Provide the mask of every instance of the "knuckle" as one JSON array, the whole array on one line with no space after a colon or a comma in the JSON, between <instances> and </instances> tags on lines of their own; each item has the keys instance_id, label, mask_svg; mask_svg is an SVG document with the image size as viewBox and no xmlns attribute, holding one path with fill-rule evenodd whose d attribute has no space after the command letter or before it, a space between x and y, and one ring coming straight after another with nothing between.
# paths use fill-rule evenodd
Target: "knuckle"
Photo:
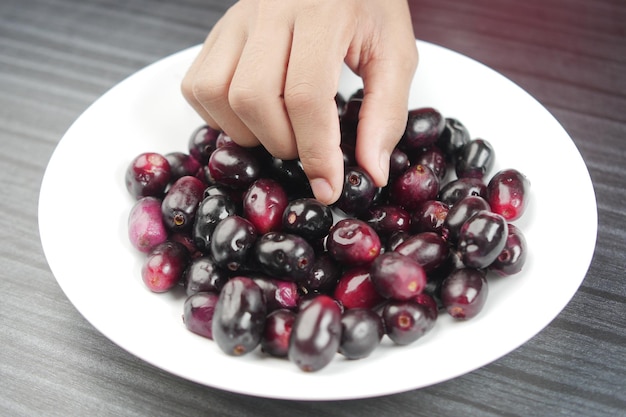
<instances>
[{"instance_id":1,"label":"knuckle","mask_svg":"<svg viewBox=\"0 0 626 417\"><path fill-rule=\"evenodd\" d=\"M286 107L293 110L314 111L318 108L323 98L321 92L321 90L312 84L304 82L300 82L285 88L284 99Z\"/></svg>"},{"instance_id":2,"label":"knuckle","mask_svg":"<svg viewBox=\"0 0 626 417\"><path fill-rule=\"evenodd\" d=\"M189 94L196 98L200 102L210 105L224 99L228 93L228 83L222 82L218 80L207 77L203 77L188 81L188 83L184 83L183 88L187 90L187 94Z\"/></svg>"}]
</instances>

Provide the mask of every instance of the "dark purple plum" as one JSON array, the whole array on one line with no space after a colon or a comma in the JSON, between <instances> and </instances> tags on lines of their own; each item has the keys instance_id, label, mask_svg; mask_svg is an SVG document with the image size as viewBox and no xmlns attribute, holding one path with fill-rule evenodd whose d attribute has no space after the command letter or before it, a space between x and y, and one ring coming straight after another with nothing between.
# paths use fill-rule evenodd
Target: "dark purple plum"
<instances>
[{"instance_id":1,"label":"dark purple plum","mask_svg":"<svg viewBox=\"0 0 626 417\"><path fill-rule=\"evenodd\" d=\"M353 309L344 311L341 320L342 331L341 332L341 340L338 352L348 359L361 359L369 356L376 348L380 343L385 333L383 323L381 318L375 311L368 309Z\"/></svg>"},{"instance_id":2,"label":"dark purple plum","mask_svg":"<svg viewBox=\"0 0 626 417\"><path fill-rule=\"evenodd\" d=\"M386 299L404 300L408 300L414 297L423 291L427 281L426 273L423 267L413 259L398 252L386 252L378 257L372 264L370 268L370 278L378 293Z\"/></svg>"},{"instance_id":3,"label":"dark purple plum","mask_svg":"<svg viewBox=\"0 0 626 417\"><path fill-rule=\"evenodd\" d=\"M262 351L274 357L285 358L288 356L289 342L291 333L297 314L293 311L285 309L271 311L266 317L265 326L261 340L261 347Z\"/></svg>"},{"instance_id":4,"label":"dark purple plum","mask_svg":"<svg viewBox=\"0 0 626 417\"><path fill-rule=\"evenodd\" d=\"M487 186L487 199L490 205L492 211L501 215L509 222L519 219L525 211L528 204L530 182L525 175L515 169L506 169L498 172L492 177Z\"/></svg>"},{"instance_id":5,"label":"dark purple plum","mask_svg":"<svg viewBox=\"0 0 626 417\"><path fill-rule=\"evenodd\" d=\"M406 171L411 165L411 163L407 154L407 153L397 147L395 147L390 156L389 173L389 177L392 179L397 177Z\"/></svg>"},{"instance_id":6,"label":"dark purple plum","mask_svg":"<svg viewBox=\"0 0 626 417\"><path fill-rule=\"evenodd\" d=\"M189 296L201 292L212 292L219 293L230 277L227 271L217 265L213 259L209 256L203 256L191 260L189 265L184 273L183 279L186 293Z\"/></svg>"},{"instance_id":7,"label":"dark purple plum","mask_svg":"<svg viewBox=\"0 0 626 417\"><path fill-rule=\"evenodd\" d=\"M237 146L222 146L213 151L209 159L208 166L211 176L216 183L239 189L245 189L261 176L261 166L258 160L250 149Z\"/></svg>"},{"instance_id":8,"label":"dark purple plum","mask_svg":"<svg viewBox=\"0 0 626 417\"><path fill-rule=\"evenodd\" d=\"M286 193L282 186L275 180L267 178L260 178L250 185L243 198L243 214L255 227L260 235L273 231L279 231L282 227L283 213L288 203L288 198Z\"/></svg>"},{"instance_id":9,"label":"dark purple plum","mask_svg":"<svg viewBox=\"0 0 626 417\"><path fill-rule=\"evenodd\" d=\"M369 267L360 266L350 269L343 273L338 282L334 290L333 296L345 309L360 308L373 308L381 304L384 300L375 287L371 279Z\"/></svg>"},{"instance_id":10,"label":"dark purple plum","mask_svg":"<svg viewBox=\"0 0 626 417\"><path fill-rule=\"evenodd\" d=\"M256 264L260 267L262 271L270 276L299 283L303 282L307 277L315 261L315 254L314 250L308 242L300 236L292 234L280 232L270 232L261 236L256 242L253 253Z\"/></svg>"},{"instance_id":11,"label":"dark purple plum","mask_svg":"<svg viewBox=\"0 0 626 417\"><path fill-rule=\"evenodd\" d=\"M238 276L232 278L224 285L215 308L212 324L212 335L219 348L228 355L235 356L241 356L249 353L255 349L260 343L263 333L266 314L266 306L262 291L252 279L246 277Z\"/></svg>"},{"instance_id":12,"label":"dark purple plum","mask_svg":"<svg viewBox=\"0 0 626 417\"><path fill-rule=\"evenodd\" d=\"M412 211L416 209L424 202L430 200L435 199L439 191L439 179L429 167L422 165L413 165L391 183L391 187L389 191L389 198L392 203L399 205L408 211Z\"/></svg>"},{"instance_id":13,"label":"dark purple plum","mask_svg":"<svg viewBox=\"0 0 626 417\"><path fill-rule=\"evenodd\" d=\"M357 215L366 211L371 204L376 194L377 189L371 176L363 169L357 166L352 167L347 167L345 170L343 188L338 200L334 205L345 213L349 215Z\"/></svg>"},{"instance_id":14,"label":"dark purple plum","mask_svg":"<svg viewBox=\"0 0 626 417\"><path fill-rule=\"evenodd\" d=\"M476 316L483 308L486 302L488 293L488 282L486 279L484 271L471 268L463 268L454 271L442 282L440 294L443 305L449 315L456 319L470 319Z\"/></svg>"},{"instance_id":15,"label":"dark purple plum","mask_svg":"<svg viewBox=\"0 0 626 417\"><path fill-rule=\"evenodd\" d=\"M338 221L331 229L326 242L328 251L335 260L346 265L353 266L367 264L371 263L379 254L381 250L381 243L380 238L372 227L363 221L351 218L347 218Z\"/></svg>"},{"instance_id":16,"label":"dark purple plum","mask_svg":"<svg viewBox=\"0 0 626 417\"><path fill-rule=\"evenodd\" d=\"M236 206L228 196L224 195L213 195L204 198L199 205L196 214L192 234L195 243L200 250L208 251L213 233L218 223L227 217L232 216L237 214L237 210Z\"/></svg>"},{"instance_id":17,"label":"dark purple plum","mask_svg":"<svg viewBox=\"0 0 626 417\"><path fill-rule=\"evenodd\" d=\"M387 336L397 345L408 345L416 341L426 334L433 326L433 319L428 307L413 300L392 300L383 307L382 317L386 331Z\"/></svg>"},{"instance_id":18,"label":"dark purple plum","mask_svg":"<svg viewBox=\"0 0 626 417\"><path fill-rule=\"evenodd\" d=\"M457 247L461 255L463 263L468 267L480 269L486 268L495 261L498 256L503 250L506 244L508 233L508 225L505 219L500 215L483 209L463 223L458 235Z\"/></svg>"},{"instance_id":19,"label":"dark purple plum","mask_svg":"<svg viewBox=\"0 0 626 417\"><path fill-rule=\"evenodd\" d=\"M469 142L461 149L455 165L456 175L460 178L469 177L482 179L489 174L495 163L495 152L493 147L487 140L481 139L474 139Z\"/></svg>"},{"instance_id":20,"label":"dark purple plum","mask_svg":"<svg viewBox=\"0 0 626 417\"><path fill-rule=\"evenodd\" d=\"M431 146L417 153L411 160L411 165L424 165L429 167L433 171L440 181L443 181L448 171L448 163L446 159L446 154L438 146Z\"/></svg>"},{"instance_id":21,"label":"dark purple plum","mask_svg":"<svg viewBox=\"0 0 626 417\"><path fill-rule=\"evenodd\" d=\"M508 223L508 233L506 242L504 248L493 263L489 265L488 269L500 276L509 276L519 273L522 269L526 261L527 255L527 245L525 237L521 229L513 224Z\"/></svg>"},{"instance_id":22,"label":"dark purple plum","mask_svg":"<svg viewBox=\"0 0 626 417\"><path fill-rule=\"evenodd\" d=\"M307 276L301 283L301 289L305 294L316 293L328 293L333 291L337 284L340 278L342 273L340 265L326 252L323 252L317 256L312 267Z\"/></svg>"},{"instance_id":23,"label":"dark purple plum","mask_svg":"<svg viewBox=\"0 0 626 417\"><path fill-rule=\"evenodd\" d=\"M184 273L189 262L189 254L186 248L180 243L170 241L166 241L158 245L151 251L147 255L142 266L141 273L142 279L145 284L151 291L159 293L166 292L172 290L177 284L182 283Z\"/></svg>"},{"instance_id":24,"label":"dark purple plum","mask_svg":"<svg viewBox=\"0 0 626 417\"><path fill-rule=\"evenodd\" d=\"M425 292L422 292L412 299L418 304L423 305L426 309L427 314L429 315L432 320L429 329L434 326L439 315L439 307L437 302L435 298L431 295Z\"/></svg>"},{"instance_id":25,"label":"dark purple plum","mask_svg":"<svg viewBox=\"0 0 626 417\"><path fill-rule=\"evenodd\" d=\"M468 129L458 120L454 118L446 118L444 128L436 143L444 152L446 154L446 158L450 163L454 163L456 160L460 151L471 139Z\"/></svg>"},{"instance_id":26,"label":"dark purple plum","mask_svg":"<svg viewBox=\"0 0 626 417\"><path fill-rule=\"evenodd\" d=\"M400 146L413 150L432 145L435 143L443 131L445 126L445 119L439 111L433 108L426 107L409 110L406 130L400 142Z\"/></svg>"},{"instance_id":27,"label":"dark purple plum","mask_svg":"<svg viewBox=\"0 0 626 417\"><path fill-rule=\"evenodd\" d=\"M300 300L300 296L297 284L291 281L283 280L261 275L250 275L250 276L258 286L262 289L266 304L266 309L269 312L279 309L289 309L293 310L297 308Z\"/></svg>"},{"instance_id":28,"label":"dark purple plum","mask_svg":"<svg viewBox=\"0 0 626 417\"><path fill-rule=\"evenodd\" d=\"M313 372L321 370L331 362L338 350L341 340L341 319L342 313L340 307L331 297L324 295L319 295L314 298L298 313L291 331L288 353L289 360L297 365L300 370L307 372Z\"/></svg>"},{"instance_id":29,"label":"dark purple plum","mask_svg":"<svg viewBox=\"0 0 626 417\"><path fill-rule=\"evenodd\" d=\"M131 245L142 253L147 253L159 244L167 240L168 236L168 231L163 222L161 207L162 201L155 197L143 197L136 201L130 212L128 220L128 234Z\"/></svg>"},{"instance_id":30,"label":"dark purple plum","mask_svg":"<svg viewBox=\"0 0 626 417\"><path fill-rule=\"evenodd\" d=\"M284 188L291 200L298 198L311 197L313 196L308 178L299 160L285 160L272 157L266 167L270 177L278 181Z\"/></svg>"},{"instance_id":31,"label":"dark purple plum","mask_svg":"<svg viewBox=\"0 0 626 417\"><path fill-rule=\"evenodd\" d=\"M473 178L469 177L467 178L458 178L447 183L439 190L438 200L451 207L459 201L468 196L478 196L487 199L487 186L481 178Z\"/></svg>"},{"instance_id":32,"label":"dark purple plum","mask_svg":"<svg viewBox=\"0 0 626 417\"><path fill-rule=\"evenodd\" d=\"M189 296L184 303L183 321L187 329L194 333L213 340L212 329L212 323L216 305L219 298L219 293L215 292L200 292Z\"/></svg>"},{"instance_id":33,"label":"dark purple plum","mask_svg":"<svg viewBox=\"0 0 626 417\"><path fill-rule=\"evenodd\" d=\"M184 152L170 152L164 156L169 162L171 169L171 181L175 181L184 176L197 176L203 165L194 157Z\"/></svg>"},{"instance_id":34,"label":"dark purple plum","mask_svg":"<svg viewBox=\"0 0 626 417\"><path fill-rule=\"evenodd\" d=\"M186 176L178 179L169 189L162 202L162 213L165 226L171 231L176 232L191 231L193 227L197 210L199 205L203 198L203 194L206 187L204 183L196 177L190 176Z\"/></svg>"},{"instance_id":35,"label":"dark purple plum","mask_svg":"<svg viewBox=\"0 0 626 417\"><path fill-rule=\"evenodd\" d=\"M433 232L424 232L411 236L395 249L395 251L412 259L422 266L425 272L429 273L442 265L448 257L449 251L449 245L440 234Z\"/></svg>"},{"instance_id":36,"label":"dark purple plum","mask_svg":"<svg viewBox=\"0 0 626 417\"><path fill-rule=\"evenodd\" d=\"M333 224L333 217L331 209L326 205L318 200L313 198L301 198L290 201L283 212L282 221L282 231L299 235L310 241L321 239L327 236Z\"/></svg>"},{"instance_id":37,"label":"dark purple plum","mask_svg":"<svg viewBox=\"0 0 626 417\"><path fill-rule=\"evenodd\" d=\"M480 211L486 210L490 209L488 202L484 198L477 196L469 196L461 200L448 211L443 227L443 236L449 241L456 244L459 232L463 224L471 217Z\"/></svg>"},{"instance_id":38,"label":"dark purple plum","mask_svg":"<svg viewBox=\"0 0 626 417\"><path fill-rule=\"evenodd\" d=\"M442 233L444 223L449 211L449 206L446 204L438 200L427 200L418 207L411 215L411 233L434 232L440 234Z\"/></svg>"},{"instance_id":39,"label":"dark purple plum","mask_svg":"<svg viewBox=\"0 0 626 417\"><path fill-rule=\"evenodd\" d=\"M386 241L385 247L385 251L393 251L412 236L411 232L401 231L399 232L395 232L388 237Z\"/></svg>"},{"instance_id":40,"label":"dark purple plum","mask_svg":"<svg viewBox=\"0 0 626 417\"><path fill-rule=\"evenodd\" d=\"M188 146L189 154L195 158L200 164L205 165L207 164L210 156L216 148L216 144L217 138L221 132L218 130L214 129L207 125L203 125L196 129L192 134L189 140Z\"/></svg>"},{"instance_id":41,"label":"dark purple plum","mask_svg":"<svg viewBox=\"0 0 626 417\"><path fill-rule=\"evenodd\" d=\"M216 262L219 266L233 272L247 266L249 261L248 257L252 252L258 235L253 225L245 218L236 215L227 217L218 223L214 230L210 244L211 254Z\"/></svg>"},{"instance_id":42,"label":"dark purple plum","mask_svg":"<svg viewBox=\"0 0 626 417\"><path fill-rule=\"evenodd\" d=\"M361 218L374 229L381 238L385 239L395 232L400 231L409 231L411 226L411 215L406 210L399 206L395 205L386 204L384 205L377 205L372 207L363 214Z\"/></svg>"},{"instance_id":43,"label":"dark purple plum","mask_svg":"<svg viewBox=\"0 0 626 417\"><path fill-rule=\"evenodd\" d=\"M142 197L150 196L162 198L171 179L171 168L169 162L162 154L154 152L146 152L138 155L133 159L127 168L125 175L125 182L126 188L132 197L138 199Z\"/></svg>"}]
</instances>

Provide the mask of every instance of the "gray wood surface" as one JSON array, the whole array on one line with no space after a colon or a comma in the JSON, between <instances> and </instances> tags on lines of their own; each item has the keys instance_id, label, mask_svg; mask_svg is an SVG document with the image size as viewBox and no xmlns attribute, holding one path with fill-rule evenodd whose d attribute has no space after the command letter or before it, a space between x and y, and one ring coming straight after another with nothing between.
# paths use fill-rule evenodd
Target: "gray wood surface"
<instances>
[{"instance_id":1,"label":"gray wood surface","mask_svg":"<svg viewBox=\"0 0 626 417\"><path fill-rule=\"evenodd\" d=\"M566 308L546 329L512 353L470 374L428 388L380 398L335 402L295 402L253 398L201 386L166 373L125 352L97 331L80 315L60 289L46 263L38 236L37 207L40 183L49 158L66 129L95 99L127 76L162 57L202 41L213 24L232 2L227 0L0 0L0 416L184 416L207 415L234 416L557 416L626 416L626 223L624 205L626 195L626 2L619 0L468 0L411 0L416 37L462 52L501 72L532 94L556 116L574 140L590 171L597 197L599 226L596 251L584 283ZM554 216L576 202L577 195L554 209ZM67 207L67 218L58 221L71 221L72 207ZM568 173L554 172L565 180Z\"/></svg>"}]
</instances>

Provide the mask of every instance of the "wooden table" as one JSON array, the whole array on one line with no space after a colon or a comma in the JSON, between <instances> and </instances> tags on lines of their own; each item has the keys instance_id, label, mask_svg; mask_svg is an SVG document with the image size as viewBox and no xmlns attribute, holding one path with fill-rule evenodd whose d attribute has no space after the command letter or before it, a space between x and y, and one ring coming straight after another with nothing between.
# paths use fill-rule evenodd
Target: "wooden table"
<instances>
[{"instance_id":1,"label":"wooden table","mask_svg":"<svg viewBox=\"0 0 626 417\"><path fill-rule=\"evenodd\" d=\"M40 183L52 151L72 122L100 95L127 76L158 59L202 41L210 28L231 4L230 0L1 0L0 5L0 241L0 416L135 416L212 415L235 416L553 416L557 415L602 416L626 415L626 215L626 169L626 3L618 0L469 0L411 0L416 37L459 51L501 72L536 97L558 119L572 137L587 164L596 191L599 225L596 251L583 285L560 315L543 331L512 353L470 374L427 388L380 398L335 402L296 402L255 398L209 388L175 377L127 353L98 332L80 315L60 289L45 260L38 233L37 208ZM567 210L577 196L554 210Z\"/></svg>"}]
</instances>

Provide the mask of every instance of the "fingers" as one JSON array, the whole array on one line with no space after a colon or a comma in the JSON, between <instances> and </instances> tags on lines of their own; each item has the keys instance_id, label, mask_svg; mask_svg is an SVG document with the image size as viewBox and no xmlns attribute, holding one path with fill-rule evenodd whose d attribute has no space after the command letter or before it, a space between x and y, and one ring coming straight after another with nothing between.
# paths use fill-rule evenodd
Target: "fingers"
<instances>
[{"instance_id":1,"label":"fingers","mask_svg":"<svg viewBox=\"0 0 626 417\"><path fill-rule=\"evenodd\" d=\"M406 128L410 88L418 60L416 45L410 22L393 27L391 32L387 31L379 38L374 40L375 44L366 49L370 55L361 57L360 72L364 85L364 97L360 112L355 153L357 161L372 177L377 186L385 186L388 180L389 165L391 152L400 140ZM399 15L394 21L401 23L403 15Z\"/></svg>"},{"instance_id":2,"label":"fingers","mask_svg":"<svg viewBox=\"0 0 626 417\"><path fill-rule=\"evenodd\" d=\"M182 84L183 93L192 106L210 126L224 131L237 143L243 146L257 146L259 142L254 134L232 109L228 100L231 83L248 36L248 24L234 23L233 19L241 20L246 18L232 13L234 6L218 23L207 39L201 51L189 70Z\"/></svg>"},{"instance_id":3,"label":"fingers","mask_svg":"<svg viewBox=\"0 0 626 417\"><path fill-rule=\"evenodd\" d=\"M282 25L276 23L285 20L285 16L280 13L280 9L260 9L255 20L254 30L250 35L244 48L236 70L233 76L228 97L228 101L233 111L270 153L279 158L286 159L295 159L298 155L295 138L283 98L283 94L291 44L291 26L288 22Z\"/></svg>"},{"instance_id":4,"label":"fingers","mask_svg":"<svg viewBox=\"0 0 626 417\"><path fill-rule=\"evenodd\" d=\"M340 73L350 40L351 28L337 25L329 21L326 15L322 18L312 10L295 21L291 52L285 86L285 103L294 133L298 152L303 168L309 179L316 198L329 205L337 200L341 192L343 184L343 158L340 146L340 136L337 107L335 101Z\"/></svg>"}]
</instances>

